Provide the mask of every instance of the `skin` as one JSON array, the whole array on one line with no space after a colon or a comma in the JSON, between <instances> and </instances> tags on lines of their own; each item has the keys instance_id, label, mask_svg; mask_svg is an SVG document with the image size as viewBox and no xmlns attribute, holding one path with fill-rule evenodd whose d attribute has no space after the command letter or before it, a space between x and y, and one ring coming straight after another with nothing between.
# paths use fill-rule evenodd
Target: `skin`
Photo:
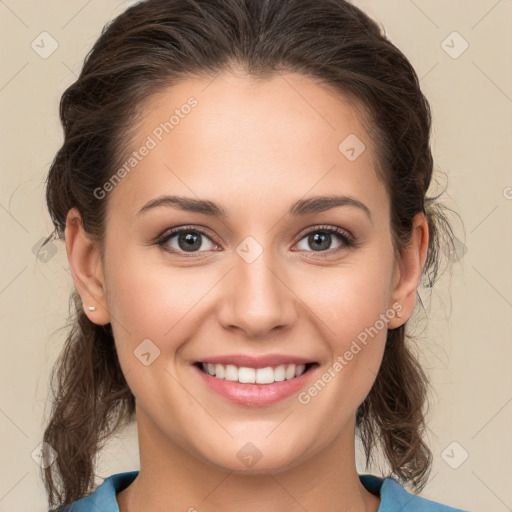
<instances>
[{"instance_id":1,"label":"skin","mask_svg":"<svg viewBox=\"0 0 512 512\"><path fill-rule=\"evenodd\" d=\"M401 318L390 318L386 328L395 328L411 317L428 244L428 225L423 213L415 217L410 245L395 258L391 239L389 197L376 172L374 147L350 101L306 77L289 73L259 83L241 73L229 73L210 81L186 80L150 98L132 148L138 149L155 128L193 95L199 103L108 195L107 219L102 255L98 243L88 238L74 209L68 213L65 242L72 272L90 320L98 324L112 323L121 366L136 400L141 472L132 484L116 496L122 512L146 510L255 511L377 511L381 499L369 493L359 481L354 458L355 412L371 388L382 359L386 336L385 327L305 406L294 395L265 408L237 405L209 390L192 370L191 363L212 356L235 353L261 354L274 353L300 355L320 364L306 386L311 385L346 352L357 335L398 302L402 305ZM170 194L215 201L228 211L225 220L162 206L137 214L149 200ZM297 199L328 194L349 195L367 205L371 219L361 209L348 205L293 218L286 211ZM198 250L186 254L176 235L167 245L181 253L171 254L154 242L167 229L187 225L202 227L209 233ZM322 251L315 251L306 234L321 225L340 227L353 235L359 245L348 248L335 234ZM367 148L355 161L349 161L337 148L348 134L356 134ZM160 355L147 367L133 354L143 339L149 339L160 349ZM256 260L248 264L235 250L250 235L264 250ZM243 466L236 453L249 441L261 452L261 459L251 468Z\"/></svg>"}]
</instances>

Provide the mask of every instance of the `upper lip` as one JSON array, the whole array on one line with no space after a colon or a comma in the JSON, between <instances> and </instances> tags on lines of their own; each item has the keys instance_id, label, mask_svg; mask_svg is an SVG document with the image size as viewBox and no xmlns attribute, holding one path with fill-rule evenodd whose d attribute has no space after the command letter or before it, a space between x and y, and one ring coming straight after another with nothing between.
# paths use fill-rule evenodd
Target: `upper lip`
<instances>
[{"instance_id":1,"label":"upper lip","mask_svg":"<svg viewBox=\"0 0 512 512\"><path fill-rule=\"evenodd\" d=\"M203 359L196 361L196 363L202 363L221 364L225 365L230 364L240 367L259 368L263 368L271 366L276 366L284 364L302 364L315 363L311 360L296 356L279 354L270 354L262 356L256 356L245 354L229 354L231 355L226 355L207 357Z\"/></svg>"}]
</instances>

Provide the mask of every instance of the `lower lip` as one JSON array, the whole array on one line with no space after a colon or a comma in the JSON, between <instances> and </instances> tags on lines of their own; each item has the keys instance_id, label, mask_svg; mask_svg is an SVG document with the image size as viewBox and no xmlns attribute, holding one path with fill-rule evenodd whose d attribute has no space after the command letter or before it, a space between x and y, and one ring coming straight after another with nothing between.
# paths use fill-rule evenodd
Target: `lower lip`
<instances>
[{"instance_id":1,"label":"lower lip","mask_svg":"<svg viewBox=\"0 0 512 512\"><path fill-rule=\"evenodd\" d=\"M241 383L224 379L217 378L204 372L194 364L193 369L198 373L200 378L205 382L208 387L220 395L237 404L251 406L260 406L271 405L299 392L314 373L318 366L313 366L301 375L292 379L270 384L255 384Z\"/></svg>"}]
</instances>

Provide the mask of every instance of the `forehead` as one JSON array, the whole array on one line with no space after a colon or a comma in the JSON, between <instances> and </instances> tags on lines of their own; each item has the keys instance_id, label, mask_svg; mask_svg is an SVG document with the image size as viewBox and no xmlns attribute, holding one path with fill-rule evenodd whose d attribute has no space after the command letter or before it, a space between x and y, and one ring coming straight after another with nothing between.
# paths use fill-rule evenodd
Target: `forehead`
<instances>
[{"instance_id":1,"label":"forehead","mask_svg":"<svg viewBox=\"0 0 512 512\"><path fill-rule=\"evenodd\" d=\"M208 79L191 79L183 80L153 95L144 105L131 146L132 151L149 148L114 192L113 197L127 193L134 199L178 192L208 198L212 195L232 201L235 193L243 205L245 192L262 199L279 193L283 199L287 196L297 198L308 193L321 194L337 191L361 196L374 201L378 195L383 202L383 186L377 175L373 143L366 131L357 105L348 97L318 83L315 79L292 73L279 73L265 79L255 79L246 75L229 73Z\"/></svg>"},{"instance_id":2,"label":"forehead","mask_svg":"<svg viewBox=\"0 0 512 512\"><path fill-rule=\"evenodd\" d=\"M159 141L169 133L165 130L163 134L158 128L160 124L171 120L171 129L177 137L188 135L186 125L192 125L195 141L201 142L207 139L222 137L234 146L241 137L251 132L261 140L264 135L273 147L280 141L293 142L293 134L314 139L327 136L331 140L334 131L339 138L348 129L352 129L369 143L363 124L361 105L352 96L334 90L332 86L321 84L315 78L294 73L277 73L268 78L259 78L233 72L221 74L211 79L198 78L183 80L153 95L143 104L139 135L153 132ZM234 129L240 136L230 138ZM190 109L187 105L193 102L194 106ZM180 130L176 130L178 123L182 125ZM187 123L181 122L188 118Z\"/></svg>"}]
</instances>

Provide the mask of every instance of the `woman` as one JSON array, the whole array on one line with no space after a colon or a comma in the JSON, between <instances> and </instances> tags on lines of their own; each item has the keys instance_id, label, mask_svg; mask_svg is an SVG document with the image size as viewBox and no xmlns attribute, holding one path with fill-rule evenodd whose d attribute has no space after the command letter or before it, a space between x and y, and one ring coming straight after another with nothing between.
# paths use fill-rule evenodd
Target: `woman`
<instances>
[{"instance_id":1,"label":"woman","mask_svg":"<svg viewBox=\"0 0 512 512\"><path fill-rule=\"evenodd\" d=\"M432 455L423 438L427 378L405 342L405 324L413 314L421 276L431 287L437 272L441 227L450 241L451 229L435 200L426 196L434 168L429 143L430 111L411 64L363 12L343 0L148 0L132 6L107 27L88 56L78 80L64 92L60 109L66 138L51 167L47 185L47 201L57 235L64 239L75 285L76 318L56 370L56 397L43 439L59 456L44 472L50 506L72 504L73 511L212 510L274 510L413 511L455 510L405 491L406 483L419 493L427 481ZM137 420L141 470L113 475L94 491L94 459L101 445L123 425ZM389 466L386 478L356 473L355 434L361 437L368 464L379 446Z\"/></svg>"}]
</instances>

